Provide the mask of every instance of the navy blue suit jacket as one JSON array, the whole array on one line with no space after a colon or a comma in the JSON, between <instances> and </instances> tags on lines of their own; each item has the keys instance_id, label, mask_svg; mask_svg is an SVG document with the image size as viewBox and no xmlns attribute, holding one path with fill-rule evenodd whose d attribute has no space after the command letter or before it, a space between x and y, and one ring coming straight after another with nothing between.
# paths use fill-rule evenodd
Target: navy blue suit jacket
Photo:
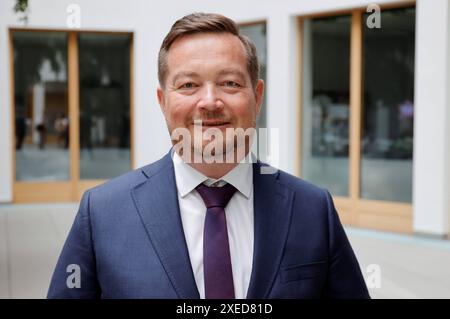
<instances>
[{"instance_id":1,"label":"navy blue suit jacket","mask_svg":"<svg viewBox=\"0 0 450 319\"><path fill-rule=\"evenodd\" d=\"M179 210L173 164L170 153L156 162L109 181L86 192L81 200L80 207L56 266L48 293L48 298L180 298L195 299L199 296L190 262ZM253 163L254 176L254 247L253 266L247 298L370 298L358 263L343 229L328 192L280 170L273 174L261 174L262 163ZM67 266L75 264L80 267L80 287L67 286L67 279L75 272Z\"/></svg>"}]
</instances>

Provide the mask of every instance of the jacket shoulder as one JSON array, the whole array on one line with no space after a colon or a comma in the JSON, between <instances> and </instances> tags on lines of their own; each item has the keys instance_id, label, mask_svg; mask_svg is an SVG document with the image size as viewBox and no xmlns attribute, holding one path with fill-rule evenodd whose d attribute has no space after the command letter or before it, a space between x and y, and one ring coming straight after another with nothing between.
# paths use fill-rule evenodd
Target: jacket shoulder
<instances>
[{"instance_id":1,"label":"jacket shoulder","mask_svg":"<svg viewBox=\"0 0 450 319\"><path fill-rule=\"evenodd\" d=\"M169 165L171 164L171 158L169 154L162 158L152 163L133 170L111 179L105 182L86 191L96 195L97 198L100 195L105 195L114 198L114 196L122 194L129 191L131 189L144 182L153 175L154 175L160 172Z\"/></svg>"},{"instance_id":2,"label":"jacket shoulder","mask_svg":"<svg viewBox=\"0 0 450 319\"><path fill-rule=\"evenodd\" d=\"M328 190L313 184L303 179L293 175L278 168L276 178L278 182L290 189L296 193L300 193L310 198L320 198L322 201L328 193Z\"/></svg>"}]
</instances>

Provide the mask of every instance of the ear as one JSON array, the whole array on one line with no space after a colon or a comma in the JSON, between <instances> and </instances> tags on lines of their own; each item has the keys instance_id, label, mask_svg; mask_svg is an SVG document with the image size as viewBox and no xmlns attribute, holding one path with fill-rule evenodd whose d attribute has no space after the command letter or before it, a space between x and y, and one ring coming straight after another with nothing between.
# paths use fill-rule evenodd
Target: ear
<instances>
[{"instance_id":1,"label":"ear","mask_svg":"<svg viewBox=\"0 0 450 319\"><path fill-rule=\"evenodd\" d=\"M158 100L161 110L165 116L166 112L166 107L164 91L160 86L158 86L157 91L157 96Z\"/></svg>"},{"instance_id":2,"label":"ear","mask_svg":"<svg viewBox=\"0 0 450 319\"><path fill-rule=\"evenodd\" d=\"M256 114L259 115L262 106L264 95L264 81L261 79L259 79L255 89L256 103Z\"/></svg>"}]
</instances>

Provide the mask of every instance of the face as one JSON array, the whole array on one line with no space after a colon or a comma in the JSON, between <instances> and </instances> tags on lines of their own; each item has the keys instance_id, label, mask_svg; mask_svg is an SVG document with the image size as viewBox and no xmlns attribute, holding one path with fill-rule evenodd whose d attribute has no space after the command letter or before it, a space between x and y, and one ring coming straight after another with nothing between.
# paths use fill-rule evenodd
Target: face
<instances>
[{"instance_id":1,"label":"face","mask_svg":"<svg viewBox=\"0 0 450 319\"><path fill-rule=\"evenodd\" d=\"M193 141L194 131L199 132L198 120L201 120L203 131L210 129L219 130L223 133L223 150L236 149L235 137L226 138L226 128L241 128L245 130L249 128L255 128L256 117L259 113L262 101L264 84L262 80L258 81L256 87L253 86L247 68L246 51L239 38L231 34L200 33L182 37L176 40L169 49L167 56L168 71L164 88L158 88L157 92L159 103L164 114L170 134L179 127L188 130ZM192 143L191 147L194 152L202 152L210 140L203 138L200 144ZM173 140L174 145L178 142Z\"/></svg>"}]
</instances>

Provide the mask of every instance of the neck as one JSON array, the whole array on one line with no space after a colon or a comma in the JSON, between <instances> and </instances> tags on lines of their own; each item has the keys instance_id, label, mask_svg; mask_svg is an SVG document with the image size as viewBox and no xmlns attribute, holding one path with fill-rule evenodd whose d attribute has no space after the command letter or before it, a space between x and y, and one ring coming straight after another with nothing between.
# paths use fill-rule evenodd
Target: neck
<instances>
[{"instance_id":1,"label":"neck","mask_svg":"<svg viewBox=\"0 0 450 319\"><path fill-rule=\"evenodd\" d=\"M215 179L219 179L224 176L239 164L237 163L189 163L189 165L204 175L210 178Z\"/></svg>"},{"instance_id":2,"label":"neck","mask_svg":"<svg viewBox=\"0 0 450 319\"><path fill-rule=\"evenodd\" d=\"M211 162L213 163L208 163L203 160L202 162L196 163L193 159L189 162L187 164L194 168L194 169L198 171L209 178L214 179L219 179L223 177L240 163L247 155L250 151L245 151L242 156L236 155L232 163L226 163L225 159L224 157L223 163ZM176 151L179 156L183 158L182 154L178 151ZM234 153L239 155L239 152Z\"/></svg>"}]
</instances>

